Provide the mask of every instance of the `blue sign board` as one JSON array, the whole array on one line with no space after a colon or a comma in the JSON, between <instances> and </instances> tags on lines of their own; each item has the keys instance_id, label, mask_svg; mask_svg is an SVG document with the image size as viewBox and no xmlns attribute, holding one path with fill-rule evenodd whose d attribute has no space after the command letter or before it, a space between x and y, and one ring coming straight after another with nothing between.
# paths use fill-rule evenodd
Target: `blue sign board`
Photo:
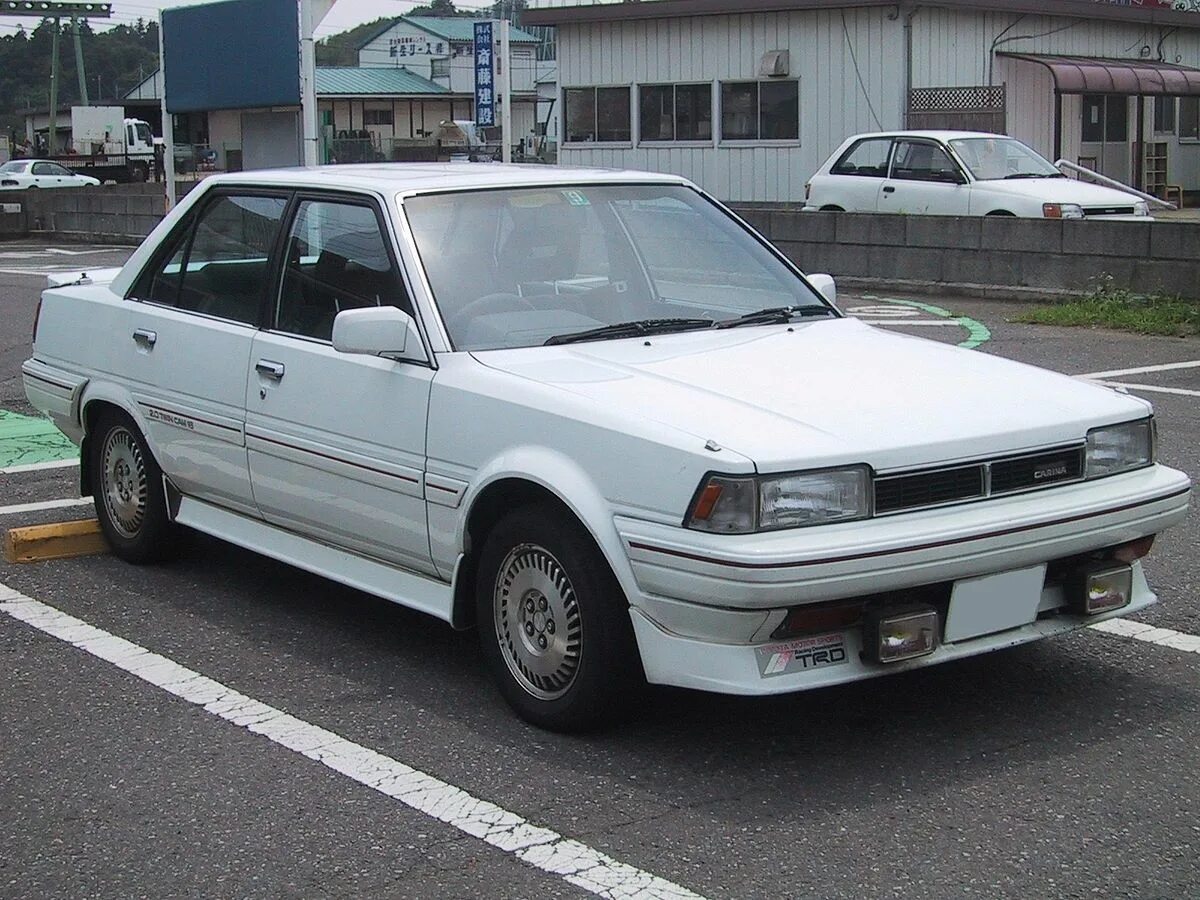
<instances>
[{"instance_id":1,"label":"blue sign board","mask_svg":"<svg viewBox=\"0 0 1200 900\"><path fill-rule=\"evenodd\" d=\"M479 21L474 24L475 123L479 126L495 126L495 106L493 44L493 23L489 21Z\"/></svg>"}]
</instances>

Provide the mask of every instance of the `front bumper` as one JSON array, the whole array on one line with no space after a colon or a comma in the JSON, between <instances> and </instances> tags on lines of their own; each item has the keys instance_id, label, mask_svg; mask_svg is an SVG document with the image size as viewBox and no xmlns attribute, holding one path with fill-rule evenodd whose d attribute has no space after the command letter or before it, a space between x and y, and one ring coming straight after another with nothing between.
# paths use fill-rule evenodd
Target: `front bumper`
<instances>
[{"instance_id":1,"label":"front bumper","mask_svg":"<svg viewBox=\"0 0 1200 900\"><path fill-rule=\"evenodd\" d=\"M1156 603L1157 598L1146 583L1140 564L1133 564L1133 593L1130 605L1110 613L1086 617L1048 610L1031 622L991 634L940 645L932 654L905 661L883 664L867 662L863 657L862 630L855 628L809 639L826 652L822 655L809 654L803 668L771 675L773 658L807 639L777 641L754 645L721 644L671 633L634 608L630 614L648 682L735 695L758 696L796 692L911 670L1010 647L1075 630L1105 620L1132 613ZM1061 590L1050 586L1043 592L1042 608L1062 603Z\"/></svg>"},{"instance_id":2,"label":"front bumper","mask_svg":"<svg viewBox=\"0 0 1200 900\"><path fill-rule=\"evenodd\" d=\"M1135 562L1132 602L1114 613L1085 617L1067 612L1062 585L1045 580L1039 597L1030 595L1002 630L942 644L932 655L901 663L876 664L863 661L861 628L849 628L828 642L844 660L819 656L813 667L767 676L762 669L764 654L785 643L769 638L790 608L826 601L870 596L1043 566L1155 534L1184 519L1190 499L1190 481L1185 474L1159 465L1135 472L1026 494L839 525L753 535L714 535L621 517L616 520L638 590L630 594L631 614L647 677L653 682L738 694L774 694L872 677L1023 643L1136 611L1157 600Z\"/></svg>"}]
</instances>

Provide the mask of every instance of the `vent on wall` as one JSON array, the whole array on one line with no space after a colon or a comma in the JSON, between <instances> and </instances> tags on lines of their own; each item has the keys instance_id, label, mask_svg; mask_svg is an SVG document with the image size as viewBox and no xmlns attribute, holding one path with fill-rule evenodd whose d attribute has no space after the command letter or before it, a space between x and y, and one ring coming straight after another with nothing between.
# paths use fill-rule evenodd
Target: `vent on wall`
<instances>
[{"instance_id":1,"label":"vent on wall","mask_svg":"<svg viewBox=\"0 0 1200 900\"><path fill-rule=\"evenodd\" d=\"M790 50L773 50L765 52L760 60L759 75L771 77L788 76L790 68Z\"/></svg>"}]
</instances>

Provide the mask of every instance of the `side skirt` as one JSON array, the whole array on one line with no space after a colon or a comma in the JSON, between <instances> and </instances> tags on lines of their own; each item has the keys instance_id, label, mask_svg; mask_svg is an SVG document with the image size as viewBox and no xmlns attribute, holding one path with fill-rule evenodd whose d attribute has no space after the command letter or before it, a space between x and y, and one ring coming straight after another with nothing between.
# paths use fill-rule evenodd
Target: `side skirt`
<instances>
[{"instance_id":1,"label":"side skirt","mask_svg":"<svg viewBox=\"0 0 1200 900\"><path fill-rule=\"evenodd\" d=\"M451 621L453 606L453 591L450 585L392 567L192 498L185 496L179 499L174 519L180 524L315 574L428 614L447 622Z\"/></svg>"}]
</instances>

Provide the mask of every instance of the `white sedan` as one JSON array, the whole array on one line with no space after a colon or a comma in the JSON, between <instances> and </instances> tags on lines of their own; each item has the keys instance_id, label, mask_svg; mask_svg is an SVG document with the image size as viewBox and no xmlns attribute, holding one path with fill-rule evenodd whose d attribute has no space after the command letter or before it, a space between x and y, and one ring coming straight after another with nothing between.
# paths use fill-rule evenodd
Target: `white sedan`
<instances>
[{"instance_id":1,"label":"white sedan","mask_svg":"<svg viewBox=\"0 0 1200 900\"><path fill-rule=\"evenodd\" d=\"M846 140L806 183L805 211L882 212L960 216L1012 216L1059 219L1149 220L1148 202L1124 191L1067 178L1050 162L1016 139L998 134L945 131L908 131L857 135Z\"/></svg>"},{"instance_id":2,"label":"white sedan","mask_svg":"<svg viewBox=\"0 0 1200 900\"><path fill-rule=\"evenodd\" d=\"M11 190L79 187L99 185L100 181L93 177L76 173L55 161L43 160L17 159L0 164L0 190Z\"/></svg>"},{"instance_id":3,"label":"white sedan","mask_svg":"<svg viewBox=\"0 0 1200 900\"><path fill-rule=\"evenodd\" d=\"M180 527L196 529L435 616L458 628L474 627L503 697L527 720L555 730L588 728L626 711L643 681L757 696L796 691L937 664L1069 631L1156 602L1139 564L1157 533L1185 517L1189 478L1156 462L1152 408L1139 398L1003 359L876 329L837 311L832 278L804 275L760 236L686 180L666 175L541 167L383 164L223 175L205 180L159 225L123 268L64 281L44 292L23 383L30 401L81 447L81 484L116 555L137 564L168 556Z\"/></svg>"}]
</instances>

